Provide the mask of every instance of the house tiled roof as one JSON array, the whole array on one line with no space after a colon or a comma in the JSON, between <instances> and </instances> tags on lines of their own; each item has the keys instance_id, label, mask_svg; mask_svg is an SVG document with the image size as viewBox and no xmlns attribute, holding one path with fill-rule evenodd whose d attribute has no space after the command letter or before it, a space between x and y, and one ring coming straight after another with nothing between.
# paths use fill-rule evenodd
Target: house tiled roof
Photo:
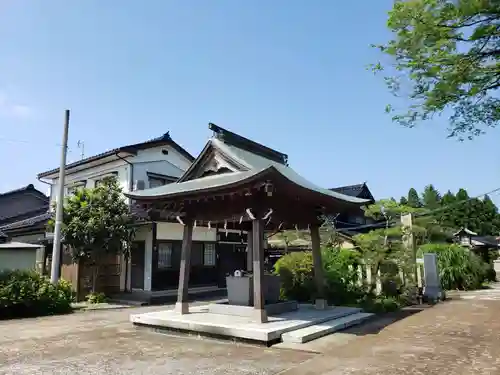
<instances>
[{"instance_id":1,"label":"house tiled roof","mask_svg":"<svg viewBox=\"0 0 500 375\"><path fill-rule=\"evenodd\" d=\"M42 214L18 221L5 225L0 227L0 230L6 231L23 228L30 227L34 225L42 222L47 221L52 217L52 213L51 212L47 212Z\"/></svg>"},{"instance_id":2,"label":"house tiled roof","mask_svg":"<svg viewBox=\"0 0 500 375\"><path fill-rule=\"evenodd\" d=\"M137 151L153 147L167 144L171 146L192 162L195 158L191 154L173 140L170 136L169 131L161 136L144 142L123 146L77 161L66 166L66 170L94 161L114 155L121 152L135 154ZM38 178L43 178L59 172L59 168L55 168L38 174Z\"/></svg>"},{"instance_id":3,"label":"house tiled roof","mask_svg":"<svg viewBox=\"0 0 500 375\"><path fill-rule=\"evenodd\" d=\"M6 192L0 193L0 197L4 197L28 191L33 191L37 190L35 189L33 184L29 184L20 188L11 190Z\"/></svg>"},{"instance_id":4,"label":"house tiled roof","mask_svg":"<svg viewBox=\"0 0 500 375\"><path fill-rule=\"evenodd\" d=\"M498 239L494 236L471 236L471 241L478 243L482 243L484 245L493 247L497 247L500 245Z\"/></svg>"},{"instance_id":5,"label":"house tiled roof","mask_svg":"<svg viewBox=\"0 0 500 375\"><path fill-rule=\"evenodd\" d=\"M16 189L1 193L0 194L0 227L5 224L31 217L38 215L47 211L49 207L49 198L44 194L33 186L33 184L29 184L29 185Z\"/></svg>"},{"instance_id":6,"label":"house tiled roof","mask_svg":"<svg viewBox=\"0 0 500 375\"><path fill-rule=\"evenodd\" d=\"M373 203L375 200L373 196L365 182L360 184L349 185L332 188L330 190L350 196L359 198L363 198L368 199Z\"/></svg>"},{"instance_id":7,"label":"house tiled roof","mask_svg":"<svg viewBox=\"0 0 500 375\"><path fill-rule=\"evenodd\" d=\"M330 190L334 191L351 196L357 197L358 195L362 193L364 186L365 188L365 183L361 183L361 184L350 185L332 188Z\"/></svg>"}]
</instances>

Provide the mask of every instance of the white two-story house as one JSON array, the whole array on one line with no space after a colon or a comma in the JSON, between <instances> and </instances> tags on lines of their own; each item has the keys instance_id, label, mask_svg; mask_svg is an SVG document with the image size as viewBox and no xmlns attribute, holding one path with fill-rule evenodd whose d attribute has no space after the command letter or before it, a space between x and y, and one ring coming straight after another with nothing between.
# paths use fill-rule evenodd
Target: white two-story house
<instances>
[{"instance_id":1,"label":"white two-story house","mask_svg":"<svg viewBox=\"0 0 500 375\"><path fill-rule=\"evenodd\" d=\"M153 188L176 181L192 164L194 157L176 142L167 133L162 136L145 142L120 147L66 165L65 194L71 194L77 189L83 187L92 188L98 185L103 178L114 175L118 180L124 192ZM183 229L179 223L167 222L145 222L138 228L127 271L123 257L117 261L113 271L109 271L114 267L107 267L108 281L113 284L112 290L121 290L142 290L146 292L159 291L172 288L168 281L158 277L156 285L152 284L154 270L171 267L175 261L173 253L176 247L181 244ZM216 262L209 255L213 253L216 240L216 233L214 229L200 227L195 230L193 239L200 248L202 262ZM39 173L38 180L50 184L50 202L57 202L59 168ZM212 280L200 280L198 285L213 284Z\"/></svg>"}]
</instances>

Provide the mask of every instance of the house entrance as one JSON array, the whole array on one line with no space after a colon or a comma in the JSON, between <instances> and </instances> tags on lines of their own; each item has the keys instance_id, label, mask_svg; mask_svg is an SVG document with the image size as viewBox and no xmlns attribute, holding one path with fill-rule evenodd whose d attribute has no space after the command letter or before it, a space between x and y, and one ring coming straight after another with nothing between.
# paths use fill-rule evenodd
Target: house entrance
<instances>
[{"instance_id":1,"label":"house entrance","mask_svg":"<svg viewBox=\"0 0 500 375\"><path fill-rule=\"evenodd\" d=\"M133 242L131 250L131 289L144 289L144 280L145 258L145 241L137 241Z\"/></svg>"}]
</instances>

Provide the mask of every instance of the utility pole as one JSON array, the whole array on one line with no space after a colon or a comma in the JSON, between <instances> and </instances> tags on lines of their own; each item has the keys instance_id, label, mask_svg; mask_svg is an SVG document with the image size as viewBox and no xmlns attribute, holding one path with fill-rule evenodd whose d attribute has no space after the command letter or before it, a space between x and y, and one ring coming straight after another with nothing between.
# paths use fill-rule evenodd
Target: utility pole
<instances>
[{"instance_id":1,"label":"utility pole","mask_svg":"<svg viewBox=\"0 0 500 375\"><path fill-rule=\"evenodd\" d=\"M59 188L57 198L56 211L55 226L53 242L51 269L51 283L58 283L59 278L61 251L61 234L63 215L65 180L65 170L67 151L70 111L70 109L65 111L65 117L63 134L59 175Z\"/></svg>"}]
</instances>

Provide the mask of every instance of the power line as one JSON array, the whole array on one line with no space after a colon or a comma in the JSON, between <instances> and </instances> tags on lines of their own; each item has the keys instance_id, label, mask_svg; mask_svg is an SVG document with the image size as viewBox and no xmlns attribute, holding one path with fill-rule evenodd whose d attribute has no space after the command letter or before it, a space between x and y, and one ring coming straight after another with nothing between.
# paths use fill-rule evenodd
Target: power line
<instances>
[{"instance_id":1,"label":"power line","mask_svg":"<svg viewBox=\"0 0 500 375\"><path fill-rule=\"evenodd\" d=\"M15 143L32 144L34 145L35 144L39 145L39 141L37 141L18 139L12 138L0 137L0 141L11 143ZM47 144L50 146L57 147L59 148L63 145L59 144ZM68 147L67 152L71 153L73 151L69 148Z\"/></svg>"}]
</instances>

